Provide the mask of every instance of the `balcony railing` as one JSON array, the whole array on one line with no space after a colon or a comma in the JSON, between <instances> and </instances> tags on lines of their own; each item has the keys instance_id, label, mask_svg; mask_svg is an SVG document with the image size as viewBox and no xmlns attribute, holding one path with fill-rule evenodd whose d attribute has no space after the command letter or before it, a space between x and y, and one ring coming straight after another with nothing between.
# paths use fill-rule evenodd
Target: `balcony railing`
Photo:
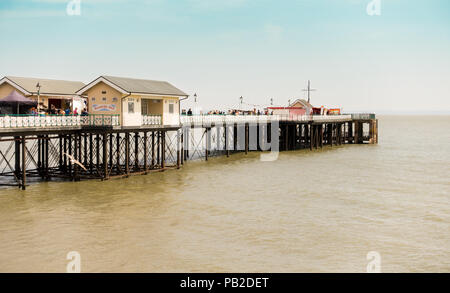
<instances>
[{"instance_id":1,"label":"balcony railing","mask_svg":"<svg viewBox=\"0 0 450 293\"><path fill-rule=\"evenodd\" d=\"M0 117L0 128L39 128L54 127L99 126L120 126L120 115L118 114L113 115L101 114L90 114L85 116L77 115L43 115L11 114L2 114Z\"/></svg>"},{"instance_id":2,"label":"balcony railing","mask_svg":"<svg viewBox=\"0 0 450 293\"><path fill-rule=\"evenodd\" d=\"M350 121L352 117L349 115L329 115L325 116L319 115L194 115L190 116L182 115L180 119L182 124L197 124L202 125L213 124L241 123L261 123L275 121L309 122L333 122Z\"/></svg>"},{"instance_id":3,"label":"balcony railing","mask_svg":"<svg viewBox=\"0 0 450 293\"><path fill-rule=\"evenodd\" d=\"M120 126L120 114L90 114L86 116L80 116L80 120L81 126Z\"/></svg>"},{"instance_id":4,"label":"balcony railing","mask_svg":"<svg viewBox=\"0 0 450 293\"><path fill-rule=\"evenodd\" d=\"M142 115L142 125L161 125L162 123L162 116L160 115Z\"/></svg>"}]
</instances>

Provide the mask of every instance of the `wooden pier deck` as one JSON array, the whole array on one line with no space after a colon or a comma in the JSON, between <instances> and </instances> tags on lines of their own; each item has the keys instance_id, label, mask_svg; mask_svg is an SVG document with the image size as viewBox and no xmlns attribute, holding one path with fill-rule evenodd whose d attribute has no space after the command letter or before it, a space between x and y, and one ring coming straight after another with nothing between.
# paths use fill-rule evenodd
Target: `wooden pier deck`
<instances>
[{"instance_id":1,"label":"wooden pier deck","mask_svg":"<svg viewBox=\"0 0 450 293\"><path fill-rule=\"evenodd\" d=\"M203 158L207 160L210 155L229 155L234 152L293 150L305 148L312 150L328 146L356 143L378 143L378 122L374 114L356 114L352 115L320 116L234 116L230 115L182 116L180 125L164 126L155 124L132 127L121 127L112 120L108 122L62 125L39 125L35 123L27 126L0 128L0 185L15 186L25 189L29 180L48 180L59 178L76 181L87 179L97 179L102 180L161 171L171 168L179 168L188 160ZM368 132L363 131L365 124L369 125Z\"/></svg>"}]
</instances>

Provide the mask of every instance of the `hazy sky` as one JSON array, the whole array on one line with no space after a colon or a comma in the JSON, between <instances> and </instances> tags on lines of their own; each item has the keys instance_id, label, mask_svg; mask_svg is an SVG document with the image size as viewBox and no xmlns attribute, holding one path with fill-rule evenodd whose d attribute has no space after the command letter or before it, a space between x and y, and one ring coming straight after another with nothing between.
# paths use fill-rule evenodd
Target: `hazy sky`
<instances>
[{"instance_id":1,"label":"hazy sky","mask_svg":"<svg viewBox=\"0 0 450 293\"><path fill-rule=\"evenodd\" d=\"M302 91L309 78L317 91L312 94L312 104L319 106L340 106L346 111L450 111L450 0L381 0L381 15L368 16L366 9L371 0L311 0L307 1L231 0L81 0L81 14L71 16L65 11L69 0L0 0L0 75L24 76L74 80L88 82L101 75L110 75L161 80L166 80L190 94L197 93L203 109L237 106L241 95L248 104L267 105L272 97L275 105L286 105L288 100L306 96Z\"/></svg>"}]
</instances>

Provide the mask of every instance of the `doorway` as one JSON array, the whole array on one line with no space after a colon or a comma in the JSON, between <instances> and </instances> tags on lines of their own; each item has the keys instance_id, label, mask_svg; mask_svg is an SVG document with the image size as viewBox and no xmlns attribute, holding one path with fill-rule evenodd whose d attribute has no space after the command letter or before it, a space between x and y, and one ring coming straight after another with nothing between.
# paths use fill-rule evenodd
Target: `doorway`
<instances>
[{"instance_id":1,"label":"doorway","mask_svg":"<svg viewBox=\"0 0 450 293\"><path fill-rule=\"evenodd\" d=\"M61 99L48 99L48 107L49 109L53 108L51 107L53 104L56 109L61 109Z\"/></svg>"}]
</instances>

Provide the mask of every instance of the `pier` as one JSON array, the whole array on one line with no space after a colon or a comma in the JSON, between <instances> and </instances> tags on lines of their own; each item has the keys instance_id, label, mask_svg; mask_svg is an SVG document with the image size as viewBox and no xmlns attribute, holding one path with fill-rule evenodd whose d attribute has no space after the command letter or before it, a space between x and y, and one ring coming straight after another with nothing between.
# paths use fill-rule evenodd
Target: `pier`
<instances>
[{"instance_id":1,"label":"pier","mask_svg":"<svg viewBox=\"0 0 450 293\"><path fill-rule=\"evenodd\" d=\"M293 115L217 115L181 116L179 125L162 125L161 118L156 115L143 117L141 126L121 126L118 115L61 116L44 116L14 115L0 116L0 185L17 186L23 189L32 181L59 179L76 181L90 179L104 180L180 168L189 160L208 159L209 157L222 155L227 156L237 152L264 151L285 151L303 149L315 150L328 146L332 147L347 144L378 143L378 121L374 114L324 115ZM278 141L276 148L272 143Z\"/></svg>"}]
</instances>

